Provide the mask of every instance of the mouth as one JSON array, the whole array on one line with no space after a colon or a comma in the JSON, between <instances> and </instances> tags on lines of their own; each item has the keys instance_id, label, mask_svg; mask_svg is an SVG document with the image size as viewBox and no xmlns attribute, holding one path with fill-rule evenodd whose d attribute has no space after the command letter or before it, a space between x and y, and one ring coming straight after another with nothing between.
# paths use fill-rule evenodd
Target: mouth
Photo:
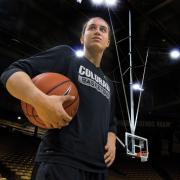
<instances>
[{"instance_id":1,"label":"mouth","mask_svg":"<svg viewBox=\"0 0 180 180\"><path fill-rule=\"evenodd\" d=\"M103 40L99 37L93 37L92 39L95 40L100 41Z\"/></svg>"}]
</instances>

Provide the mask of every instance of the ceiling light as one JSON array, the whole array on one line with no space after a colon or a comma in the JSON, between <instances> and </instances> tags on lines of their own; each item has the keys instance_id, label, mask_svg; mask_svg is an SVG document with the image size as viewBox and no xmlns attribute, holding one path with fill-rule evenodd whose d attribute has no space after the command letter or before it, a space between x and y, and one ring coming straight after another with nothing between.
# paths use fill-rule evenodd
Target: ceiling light
<instances>
[{"instance_id":1,"label":"ceiling light","mask_svg":"<svg viewBox=\"0 0 180 180\"><path fill-rule=\"evenodd\" d=\"M104 0L92 0L92 2L96 5L100 5L104 3Z\"/></svg>"},{"instance_id":2,"label":"ceiling light","mask_svg":"<svg viewBox=\"0 0 180 180\"><path fill-rule=\"evenodd\" d=\"M117 0L105 0L106 5L109 6L115 6L117 2Z\"/></svg>"},{"instance_id":3,"label":"ceiling light","mask_svg":"<svg viewBox=\"0 0 180 180\"><path fill-rule=\"evenodd\" d=\"M81 0L77 0L78 3L81 3L83 1Z\"/></svg>"},{"instance_id":4,"label":"ceiling light","mask_svg":"<svg viewBox=\"0 0 180 180\"><path fill-rule=\"evenodd\" d=\"M137 91L144 91L144 89L140 87L142 86L138 83L136 83L132 85L132 88Z\"/></svg>"},{"instance_id":5,"label":"ceiling light","mask_svg":"<svg viewBox=\"0 0 180 180\"><path fill-rule=\"evenodd\" d=\"M170 52L170 56L172 59L176 59L180 58L180 51L177 49L175 49Z\"/></svg>"},{"instance_id":6,"label":"ceiling light","mask_svg":"<svg viewBox=\"0 0 180 180\"><path fill-rule=\"evenodd\" d=\"M84 55L84 51L82 50L76 50L75 53L77 57L83 57Z\"/></svg>"}]
</instances>

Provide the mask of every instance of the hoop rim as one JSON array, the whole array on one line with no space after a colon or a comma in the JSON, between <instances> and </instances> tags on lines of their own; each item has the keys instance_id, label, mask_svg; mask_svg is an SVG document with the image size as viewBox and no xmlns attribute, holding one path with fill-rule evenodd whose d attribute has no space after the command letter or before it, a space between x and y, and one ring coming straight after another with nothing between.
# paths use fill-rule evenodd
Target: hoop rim
<instances>
[{"instance_id":1,"label":"hoop rim","mask_svg":"<svg viewBox=\"0 0 180 180\"><path fill-rule=\"evenodd\" d=\"M137 153L136 152L136 157L139 158L146 157L144 158L148 157L149 152L147 151L141 151Z\"/></svg>"}]
</instances>

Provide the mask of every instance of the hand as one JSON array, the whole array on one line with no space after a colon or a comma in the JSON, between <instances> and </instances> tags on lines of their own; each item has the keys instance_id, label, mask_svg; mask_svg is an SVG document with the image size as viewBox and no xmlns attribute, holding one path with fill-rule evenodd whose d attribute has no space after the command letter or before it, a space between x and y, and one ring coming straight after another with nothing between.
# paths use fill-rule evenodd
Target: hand
<instances>
[{"instance_id":1,"label":"hand","mask_svg":"<svg viewBox=\"0 0 180 180\"><path fill-rule=\"evenodd\" d=\"M107 167L111 166L114 161L115 157L116 149L116 135L114 133L110 132L108 133L107 144L105 146L105 150L106 152L104 156L105 162L107 166Z\"/></svg>"},{"instance_id":2,"label":"hand","mask_svg":"<svg viewBox=\"0 0 180 180\"><path fill-rule=\"evenodd\" d=\"M43 122L46 126L46 127L50 129L55 128L61 128L67 126L72 119L66 112L63 107L63 103L66 101L72 101L76 97L67 95L65 96L58 96L54 95L48 96L49 95L44 95L42 99L39 101L35 101L37 102L33 105L39 117Z\"/></svg>"}]
</instances>

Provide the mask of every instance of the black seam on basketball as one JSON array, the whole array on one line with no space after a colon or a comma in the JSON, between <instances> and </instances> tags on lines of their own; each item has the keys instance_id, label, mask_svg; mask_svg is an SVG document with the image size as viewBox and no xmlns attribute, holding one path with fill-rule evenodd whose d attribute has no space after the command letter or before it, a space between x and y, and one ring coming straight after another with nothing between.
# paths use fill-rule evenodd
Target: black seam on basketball
<instances>
[{"instance_id":1,"label":"black seam on basketball","mask_svg":"<svg viewBox=\"0 0 180 180\"><path fill-rule=\"evenodd\" d=\"M73 104L77 101L78 98L79 100L79 96L77 96L73 102L65 107L63 108L65 109L72 105Z\"/></svg>"},{"instance_id":2,"label":"black seam on basketball","mask_svg":"<svg viewBox=\"0 0 180 180\"><path fill-rule=\"evenodd\" d=\"M59 86L60 86L70 81L71 80L67 80L58 84L47 92L45 93L48 94Z\"/></svg>"}]
</instances>

